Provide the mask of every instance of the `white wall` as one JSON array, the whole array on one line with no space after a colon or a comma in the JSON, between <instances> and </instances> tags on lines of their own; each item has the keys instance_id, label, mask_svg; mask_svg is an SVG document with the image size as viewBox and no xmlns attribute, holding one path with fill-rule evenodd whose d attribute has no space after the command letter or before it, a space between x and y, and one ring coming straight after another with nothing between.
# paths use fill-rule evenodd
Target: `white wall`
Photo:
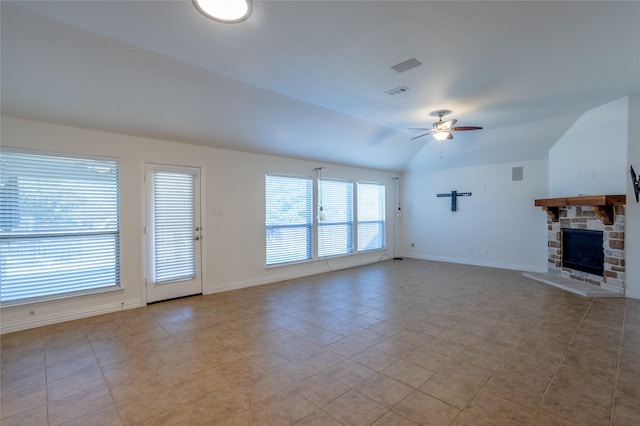
<instances>
[{"instance_id":1,"label":"white wall","mask_svg":"<svg viewBox=\"0 0 640 426\"><path fill-rule=\"evenodd\" d=\"M626 179L627 184L626 189L627 196L625 232L626 284L626 295L629 297L640 299L640 203L636 202L631 182L631 178L627 174ZM629 129L628 152L628 163L626 170L628 171L631 164L634 168L636 174L640 173L640 92L629 96Z\"/></svg>"},{"instance_id":2,"label":"white wall","mask_svg":"<svg viewBox=\"0 0 640 426\"><path fill-rule=\"evenodd\" d=\"M581 116L574 124L549 150L549 198L584 195L626 194L626 179L628 179L627 154L628 128L628 98L624 97L588 111Z\"/></svg>"},{"instance_id":3,"label":"white wall","mask_svg":"<svg viewBox=\"0 0 640 426\"><path fill-rule=\"evenodd\" d=\"M404 256L417 258L530 271L547 271L547 257L546 214L534 204L534 199L545 197L547 190L547 160L540 160L517 163L510 163L432 171L422 171L411 168L402 177L403 208L401 250ZM458 198L458 211L450 212L450 198L437 198L436 194L452 191L472 192L472 196ZM512 181L512 167L523 167L523 181Z\"/></svg>"},{"instance_id":4,"label":"white wall","mask_svg":"<svg viewBox=\"0 0 640 426\"><path fill-rule=\"evenodd\" d=\"M273 268L265 268L264 197L264 175L269 172L306 175L311 176L315 167L325 165L324 177L381 182L387 185L387 216L393 218L394 173L239 152L62 126L38 122L2 117L2 145L58 153L117 157L120 161L121 195L121 276L122 290L112 292L17 306L9 306L1 309L2 332L6 332L144 305L146 300L144 282L143 221L144 188L143 179L143 165L145 160L201 166L203 173L203 263L204 293L211 293L266 283L328 271L325 260ZM385 252L377 252L331 259L330 264L334 269L368 263L378 260ZM388 253L393 251L393 221L387 221Z\"/></svg>"}]
</instances>

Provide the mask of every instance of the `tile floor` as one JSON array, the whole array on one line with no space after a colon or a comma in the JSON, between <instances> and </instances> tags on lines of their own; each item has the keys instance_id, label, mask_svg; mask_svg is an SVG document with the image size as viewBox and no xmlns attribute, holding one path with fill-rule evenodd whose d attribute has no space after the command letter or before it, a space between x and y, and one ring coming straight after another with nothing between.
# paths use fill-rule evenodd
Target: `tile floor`
<instances>
[{"instance_id":1,"label":"tile floor","mask_svg":"<svg viewBox=\"0 0 640 426\"><path fill-rule=\"evenodd\" d=\"M407 259L215 295L198 296L2 336L1 425L289 425L448 425L523 424L542 425L640 425L640 301L620 298L587 299L528 279L513 271Z\"/></svg>"}]
</instances>

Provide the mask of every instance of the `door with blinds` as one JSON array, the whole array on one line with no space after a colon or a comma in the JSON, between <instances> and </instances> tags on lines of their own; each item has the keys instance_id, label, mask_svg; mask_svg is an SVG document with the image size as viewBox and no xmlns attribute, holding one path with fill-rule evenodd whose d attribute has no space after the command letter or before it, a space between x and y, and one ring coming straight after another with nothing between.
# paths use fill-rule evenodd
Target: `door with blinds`
<instances>
[{"instance_id":1,"label":"door with blinds","mask_svg":"<svg viewBox=\"0 0 640 426\"><path fill-rule=\"evenodd\" d=\"M146 164L146 224L145 228L147 243L147 276L146 283L148 303L202 293L201 265L201 248L202 228L200 222L200 172L198 168L172 166L153 164Z\"/></svg>"}]
</instances>

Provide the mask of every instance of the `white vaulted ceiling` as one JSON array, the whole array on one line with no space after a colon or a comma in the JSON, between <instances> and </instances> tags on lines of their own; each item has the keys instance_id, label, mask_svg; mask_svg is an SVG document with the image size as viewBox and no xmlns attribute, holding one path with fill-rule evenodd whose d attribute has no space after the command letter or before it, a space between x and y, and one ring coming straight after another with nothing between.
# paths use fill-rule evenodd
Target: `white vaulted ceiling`
<instances>
[{"instance_id":1,"label":"white vaulted ceiling","mask_svg":"<svg viewBox=\"0 0 640 426\"><path fill-rule=\"evenodd\" d=\"M13 116L211 146L398 171L412 162L431 168L544 158L549 148L582 113L596 106L640 90L640 2L469 1L255 1L252 17L239 25L220 24L202 17L189 1L2 1L2 114ZM429 136L411 142L408 127L428 127L434 120L430 111L449 108L460 125L483 125L484 131L455 133L455 139L440 145ZM389 67L413 57L424 65L399 74ZM411 90L393 97L383 92L401 85Z\"/></svg>"}]
</instances>

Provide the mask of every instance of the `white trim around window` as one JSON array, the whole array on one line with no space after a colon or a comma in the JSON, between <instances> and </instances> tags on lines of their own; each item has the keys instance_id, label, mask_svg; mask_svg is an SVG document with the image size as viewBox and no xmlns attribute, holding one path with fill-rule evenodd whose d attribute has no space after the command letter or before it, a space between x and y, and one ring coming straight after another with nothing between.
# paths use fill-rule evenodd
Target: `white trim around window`
<instances>
[{"instance_id":1,"label":"white trim around window","mask_svg":"<svg viewBox=\"0 0 640 426\"><path fill-rule=\"evenodd\" d=\"M265 177L265 219L266 231L265 235L266 261L267 267L306 261L313 259L313 200L313 181L311 177L268 174Z\"/></svg>"},{"instance_id":2,"label":"white trim around window","mask_svg":"<svg viewBox=\"0 0 640 426\"><path fill-rule=\"evenodd\" d=\"M5 148L0 151L0 258L0 303L4 306L68 297L84 294L120 289L119 165L118 160L111 158L81 157L56 154L27 152Z\"/></svg>"}]
</instances>

